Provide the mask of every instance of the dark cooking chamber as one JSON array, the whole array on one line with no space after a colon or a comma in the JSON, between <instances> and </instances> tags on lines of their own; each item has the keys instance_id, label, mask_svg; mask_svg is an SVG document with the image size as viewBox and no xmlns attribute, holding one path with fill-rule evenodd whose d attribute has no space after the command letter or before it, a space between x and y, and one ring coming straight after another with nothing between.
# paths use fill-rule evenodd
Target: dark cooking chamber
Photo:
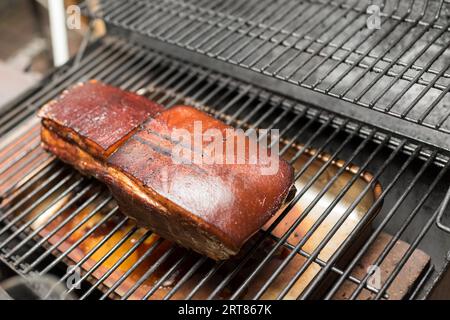
<instances>
[{"instance_id":1,"label":"dark cooking chamber","mask_svg":"<svg viewBox=\"0 0 450 320\"><path fill-rule=\"evenodd\" d=\"M382 29L375 32L365 27L367 2L337 1L152 1L101 1L89 14L103 19L108 27L108 35L91 43L67 64L53 72L38 86L2 110L0 121L0 253L2 277L52 274L64 285L79 271L81 288L70 290L81 298L143 298L147 299L180 298L379 298L384 299L405 298L448 297L447 269L450 240L445 209L441 220L439 215L449 186L450 110L449 1L389 1L382 9ZM217 263L171 244L136 226L119 212L107 189L96 181L84 177L42 150L39 144L39 124L34 114L37 109L73 83L93 78L142 94L168 107L182 103L195 106L238 128L279 128L282 142L280 151L296 168L297 192L278 219L251 239L235 260ZM286 229L277 227L288 222Z\"/></svg>"}]
</instances>

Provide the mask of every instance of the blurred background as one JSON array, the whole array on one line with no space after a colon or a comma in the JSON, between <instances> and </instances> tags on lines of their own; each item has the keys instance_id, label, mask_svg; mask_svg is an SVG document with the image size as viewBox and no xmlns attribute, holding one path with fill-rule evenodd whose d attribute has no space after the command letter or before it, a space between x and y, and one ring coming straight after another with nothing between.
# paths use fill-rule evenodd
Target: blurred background
<instances>
[{"instance_id":1,"label":"blurred background","mask_svg":"<svg viewBox=\"0 0 450 320\"><path fill-rule=\"evenodd\" d=\"M73 0L1 0L0 6L0 106L8 102L38 81L44 75L56 65L65 61L77 51L88 28L87 21L81 17L78 24L75 28L68 28L66 24L66 17L68 12L82 1ZM53 22L53 29L50 27Z\"/></svg>"}]
</instances>

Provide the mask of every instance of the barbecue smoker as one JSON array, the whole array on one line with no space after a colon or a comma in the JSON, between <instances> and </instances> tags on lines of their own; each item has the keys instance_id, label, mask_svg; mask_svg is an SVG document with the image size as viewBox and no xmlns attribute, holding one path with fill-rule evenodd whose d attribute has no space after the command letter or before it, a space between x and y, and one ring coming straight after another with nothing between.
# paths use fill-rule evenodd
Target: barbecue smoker
<instances>
[{"instance_id":1,"label":"barbecue smoker","mask_svg":"<svg viewBox=\"0 0 450 320\"><path fill-rule=\"evenodd\" d=\"M450 0L404 0L386 1L314 0L294 1L252 0L248 1L175 0L153 1L130 0L126 1L93 1L82 6L82 11L91 19L102 19L107 27L106 37L88 40L76 56L15 102L0 109L0 256L2 281L17 276L51 276L73 297L97 299L401 299L450 298L448 265L450 244L449 168L450 134ZM107 188L95 181L82 176L41 149L36 110L71 85L89 79L95 79L145 96L167 107L177 104L192 105L237 128L279 128L281 136L280 153L294 166L297 190L281 214L250 240L236 258L217 263L179 247L137 226L119 211Z\"/></svg>"}]
</instances>

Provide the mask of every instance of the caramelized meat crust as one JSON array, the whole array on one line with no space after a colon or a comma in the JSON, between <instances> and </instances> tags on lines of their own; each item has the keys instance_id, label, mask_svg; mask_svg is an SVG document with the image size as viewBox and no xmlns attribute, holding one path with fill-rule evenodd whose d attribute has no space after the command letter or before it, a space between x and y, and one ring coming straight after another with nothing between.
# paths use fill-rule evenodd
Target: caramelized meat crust
<instances>
[{"instance_id":1,"label":"caramelized meat crust","mask_svg":"<svg viewBox=\"0 0 450 320\"><path fill-rule=\"evenodd\" d=\"M82 149L86 149L93 155L101 158L105 157L117 148L119 144L131 134L146 120L164 109L163 107L141 96L92 80L85 83L80 83L65 91L55 100L51 101L42 107L38 114L43 120L43 124L55 131L66 139L79 145Z\"/></svg>"},{"instance_id":2,"label":"caramelized meat crust","mask_svg":"<svg viewBox=\"0 0 450 320\"><path fill-rule=\"evenodd\" d=\"M173 141L173 130L182 129L194 137L196 124L202 137L208 129L214 128L223 133L225 129L232 129L223 123L192 107L186 106L176 106L162 112L144 125L142 129L125 142L108 160L109 165L125 173L145 188L155 192L155 197L160 201L169 201L184 209L191 219L203 222L202 227L209 233L213 233L232 250L237 252L243 243L252 235L279 209L287 194L291 185L293 172L290 166L283 160L279 160L279 167L276 174L266 175L262 174L263 164L248 164L249 152L248 153L249 138L245 137L245 160L243 164L214 163L208 164L203 161L195 162L193 153L202 151L192 151L190 159L174 159L175 148L186 142ZM227 140L222 141L223 160L227 155L226 146ZM184 149L196 150L192 143L189 149L189 142ZM204 149L209 141L202 141L202 147L196 149ZM180 160L189 160L184 163Z\"/></svg>"},{"instance_id":3,"label":"caramelized meat crust","mask_svg":"<svg viewBox=\"0 0 450 320\"><path fill-rule=\"evenodd\" d=\"M194 162L193 158L187 159L186 155L205 157L204 149L209 144L207 139L199 144L176 138L175 131L180 130L192 137L199 133L202 137L210 128L221 134L233 129L220 121L192 107L176 106L166 110L145 98L94 82L90 82L69 90L53 103L47 105L38 113L42 118L42 141L45 148L83 173L96 177L108 186L123 213L135 219L139 225L148 228L161 236L216 260L222 260L236 254L245 242L264 225L283 203L293 182L293 168L278 157L277 171L271 174L263 174L266 164L250 163L249 137L243 137L246 150L243 163L217 163L209 161ZM226 159L227 138L219 141L222 146L222 159Z\"/></svg>"}]
</instances>

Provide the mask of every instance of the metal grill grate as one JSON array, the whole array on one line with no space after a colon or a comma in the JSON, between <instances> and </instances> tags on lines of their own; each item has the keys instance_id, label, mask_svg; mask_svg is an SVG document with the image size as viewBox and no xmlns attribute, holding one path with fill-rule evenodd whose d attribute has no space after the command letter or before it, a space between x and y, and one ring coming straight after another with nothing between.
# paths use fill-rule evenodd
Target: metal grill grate
<instances>
[{"instance_id":1,"label":"metal grill grate","mask_svg":"<svg viewBox=\"0 0 450 320\"><path fill-rule=\"evenodd\" d=\"M252 80L268 88L349 117L369 123L383 129L395 131L411 138L450 150L448 135L450 128L450 108L448 104L450 85L450 31L449 22L450 2L446 0L357 1L353 0L330 1L318 0L292 1L232 1L177 0L149 1L134 0L130 1L101 1L94 6L91 15L103 19L109 26L131 31L131 36L144 35L147 39L156 39L158 43L152 45L160 46L168 52L204 64L208 67L248 80ZM369 29L366 25L371 16L365 12L369 4L376 4L380 10L381 29ZM229 68L230 63L243 68ZM189 56L190 51L198 55Z\"/></svg>"},{"instance_id":2,"label":"metal grill grate","mask_svg":"<svg viewBox=\"0 0 450 320\"><path fill-rule=\"evenodd\" d=\"M417 247L431 255L431 263L418 288L410 291L410 297L427 296L434 282L446 268L446 254L450 244L449 237L434 224L448 184L448 162L442 161L438 150L422 151L424 147L364 125L293 101L223 75L170 58L129 41L108 37L90 46L78 64L68 65L51 76L42 87L23 98L3 114L0 130L5 133L0 150L0 196L0 259L22 275L52 273L64 283L81 267L81 290L69 289L83 298L162 298L264 298L287 269L292 273L275 295L276 299L286 297L312 266L317 266L317 272L298 297L303 299L320 295L332 299L343 284L350 282L355 286L352 299L366 289L376 298L390 298L390 286L402 272ZM244 248L242 255L237 260L216 263L170 244L147 231L139 229L127 218L120 214L108 191L101 185L77 174L40 148L38 124L34 111L74 82L94 78L128 90L139 92L167 106L182 102L196 106L237 127L280 128L285 147L280 150L286 157L291 147L297 146L296 152L288 157L293 163L303 155L310 154L308 160L296 170L297 182L306 176L305 183L279 217ZM358 278L352 275L353 268L383 231L394 235L377 257L373 265L380 265L402 238L411 244L379 288L369 286L370 273ZM347 205L333 226L311 251L305 249L309 240L365 172L372 172L361 191ZM383 187L335 251L324 260L322 254L347 222L348 218L378 183ZM296 225L304 223L350 167L353 173L303 236L296 243L289 242ZM324 173L334 166L336 168L301 212L295 212L295 205L305 199ZM342 258L364 231L367 240L344 262ZM275 236L272 231L294 212L293 226ZM273 261L277 263L268 276L261 278L264 271ZM374 217L374 230L363 231ZM320 160L320 166L312 174L307 172ZM294 263L298 256L304 257L300 266ZM76 267L67 270L68 264ZM287 251L280 255L280 248Z\"/></svg>"}]
</instances>

